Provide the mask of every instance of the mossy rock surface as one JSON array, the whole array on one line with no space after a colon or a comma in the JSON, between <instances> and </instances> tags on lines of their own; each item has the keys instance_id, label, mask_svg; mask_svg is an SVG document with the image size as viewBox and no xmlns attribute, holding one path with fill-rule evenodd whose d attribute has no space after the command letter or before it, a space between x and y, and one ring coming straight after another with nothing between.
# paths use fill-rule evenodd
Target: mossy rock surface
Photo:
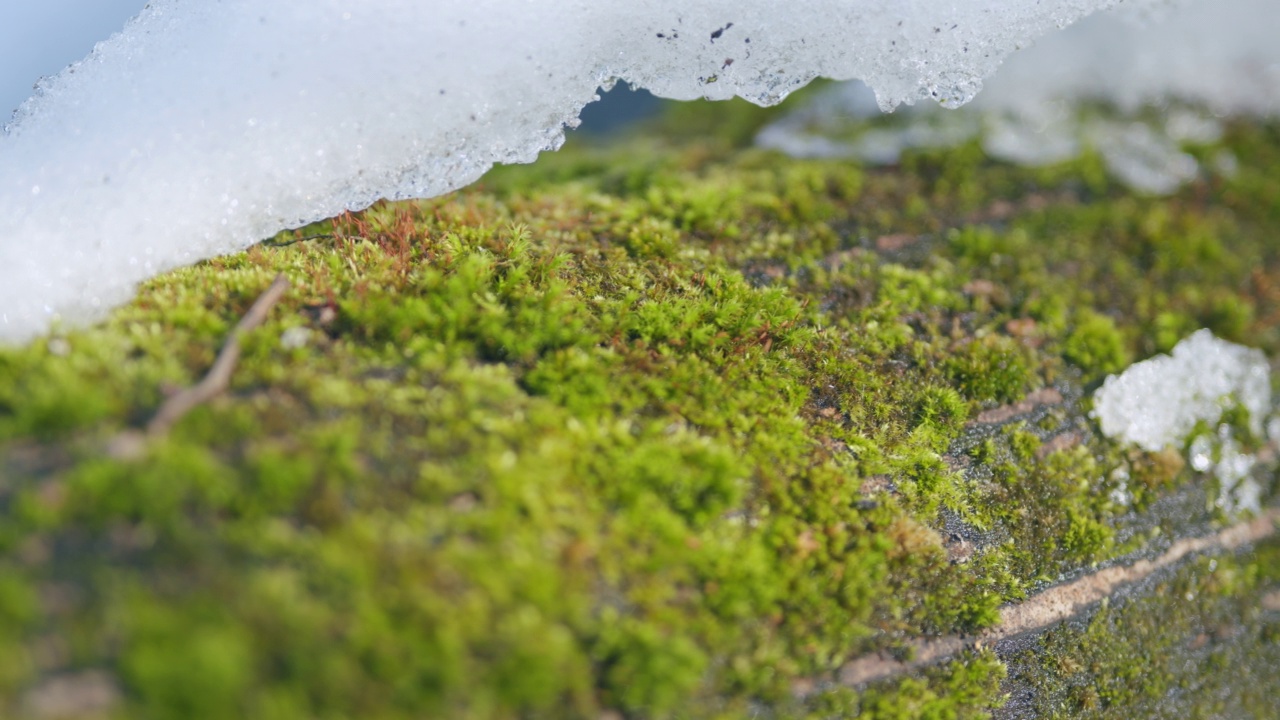
<instances>
[{"instance_id":1,"label":"mossy rock surface","mask_svg":"<svg viewBox=\"0 0 1280 720\"><path fill-rule=\"evenodd\" d=\"M1213 507L1214 481L1185 467L1178 452L1142 453L1105 440L1088 417L1089 395L1106 375L1163 350L1199 328L1280 355L1280 126L1237 123L1211 152L1232 151L1240 162L1234 177L1205 176L1169 199L1137 196L1108 180L1096 156L1033 171L988 161L976 146L908 155L900 167L867 170L845 162L804 161L677 133L644 135L606 147L574 145L531 166L498 169L476 186L441 199L381 205L153 280L105 322L0 351L0 717L211 718L411 718L1052 717L1275 717L1280 688L1280 547L1273 540L1237 553L1194 558L1064 625L998 648L974 648L941 664L858 687L840 685L839 668L868 654L903 655L918 637L978 633L999 621L999 608L1106 563L1156 555L1178 537L1212 532L1234 521ZM122 433L142 427L167 395L204 375L232 327L279 272L292 284L266 324L246 335L230 389L133 453L120 451ZM731 128L749 127L759 116L730 106ZM1276 492L1275 473L1259 471L1265 502Z\"/></svg>"}]
</instances>

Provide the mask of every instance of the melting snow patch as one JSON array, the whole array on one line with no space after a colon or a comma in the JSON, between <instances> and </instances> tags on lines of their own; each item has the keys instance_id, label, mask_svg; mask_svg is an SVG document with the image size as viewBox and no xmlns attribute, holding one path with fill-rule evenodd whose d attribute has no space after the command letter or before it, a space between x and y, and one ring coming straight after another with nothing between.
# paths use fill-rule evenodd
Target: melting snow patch
<instances>
[{"instance_id":1,"label":"melting snow patch","mask_svg":"<svg viewBox=\"0 0 1280 720\"><path fill-rule=\"evenodd\" d=\"M638 0L634 2L470 0L340 2L336 0L153 0L134 21L83 61L41 84L0 138L0 341L22 340L42 331L57 317L81 323L129 297L137 281L175 266L240 249L277 232L386 199L434 196L471 183L495 163L530 162L541 151L556 148L597 90L620 79L672 99L744 97L768 105L819 76L867 81L883 109L926 98L955 106L969 101L1009 52L1119 0L994 0L978 3L931 0L815 0L798 6L763 0Z\"/></svg>"},{"instance_id":2,"label":"melting snow patch","mask_svg":"<svg viewBox=\"0 0 1280 720\"><path fill-rule=\"evenodd\" d=\"M1094 396L1094 413L1107 437L1136 444L1148 451L1157 451L1169 446L1180 446L1199 421L1216 426L1226 408L1238 404L1248 411L1253 433L1261 435L1263 421L1270 409L1270 389L1269 366L1265 355L1260 351L1218 339L1209 330L1200 330L1176 345L1171 356L1163 355L1132 365L1119 376L1110 376Z\"/></svg>"},{"instance_id":3,"label":"melting snow patch","mask_svg":"<svg viewBox=\"0 0 1280 720\"><path fill-rule=\"evenodd\" d=\"M1221 484L1217 505L1229 513L1259 510L1261 488L1250 475L1258 458L1242 449L1229 424L1219 424L1225 410L1236 406L1247 410L1251 433L1262 439L1263 423L1271 411L1269 364L1263 352L1220 340L1207 330L1200 330L1178 344L1169 356L1162 355L1133 365L1118 376L1110 376L1094 396L1094 415L1106 436L1152 451L1182 446L1200 422L1217 428L1215 434L1197 434L1188 447L1188 460L1194 471L1211 472ZM1275 432L1277 420L1273 416L1266 425L1268 434Z\"/></svg>"}]
</instances>

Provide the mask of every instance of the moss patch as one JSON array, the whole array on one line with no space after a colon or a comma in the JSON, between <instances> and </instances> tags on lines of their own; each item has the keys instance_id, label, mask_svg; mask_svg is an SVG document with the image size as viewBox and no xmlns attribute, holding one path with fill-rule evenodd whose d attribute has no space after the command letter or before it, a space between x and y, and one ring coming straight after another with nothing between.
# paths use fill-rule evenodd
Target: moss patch
<instances>
[{"instance_id":1,"label":"moss patch","mask_svg":"<svg viewBox=\"0 0 1280 720\"><path fill-rule=\"evenodd\" d=\"M1055 629L1011 657L1012 699L1002 714L1024 717L1137 717L1162 718L1211 717L1267 718L1275 713L1274 670L1280 660L1280 613L1262 597L1279 591L1280 544L1271 539L1250 556L1201 558L1177 572L1163 574L1133 595L1105 605L1089 618Z\"/></svg>"},{"instance_id":2,"label":"moss patch","mask_svg":"<svg viewBox=\"0 0 1280 720\"><path fill-rule=\"evenodd\" d=\"M475 187L439 200L381 205L302 230L327 237L295 243L293 235L155 279L108 321L0 353L0 708L18 715L45 682L102 669L119 689L118 717L600 717L830 716L857 710L876 717L980 716L1001 705L1004 667L989 651L866 691L835 690L798 701L794 689L869 651L895 652L904 637L974 631L997 621L997 608L1060 576L1141 548L1147 537L1119 539L1116 520L1133 509L1112 499L1124 469L1139 511L1188 486L1192 472L1114 448L1094 435L1079 397L1105 375L1202 327L1277 352L1280 137L1274 127L1237 126L1225 142L1242 158L1236 179L1208 178L1169 200L1133 197L1090 174L1089 158L1044 171L990 164L970 147L910 155L901 168L872 171L715 144L639 138L609 149L572 147L528 167L501 168ZM294 283L265 326L247 335L231 392L196 410L136 460L105 452L117 432L142 425L171 388L192 383L206 370L230 328L279 271ZM1015 404L1049 389L1060 398L1024 412ZM1004 405L1013 419L980 421Z\"/></svg>"}]
</instances>

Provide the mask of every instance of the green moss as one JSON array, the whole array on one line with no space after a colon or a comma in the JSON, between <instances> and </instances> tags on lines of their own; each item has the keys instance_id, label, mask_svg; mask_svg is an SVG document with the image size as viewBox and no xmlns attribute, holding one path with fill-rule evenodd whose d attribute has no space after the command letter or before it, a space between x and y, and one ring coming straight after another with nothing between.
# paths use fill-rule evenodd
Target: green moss
<instances>
[{"instance_id":1,"label":"green moss","mask_svg":"<svg viewBox=\"0 0 1280 720\"><path fill-rule=\"evenodd\" d=\"M839 690L827 693L815 701L810 718L861 716L902 720L921 718L986 718L992 709L1002 704L1000 699L992 700L999 693L1000 681L1005 677L1005 666L990 650L977 653L967 653L957 660L925 673L923 677L870 689L859 696L849 691Z\"/></svg>"},{"instance_id":2,"label":"green moss","mask_svg":"<svg viewBox=\"0 0 1280 720\"><path fill-rule=\"evenodd\" d=\"M986 651L910 677L796 699L793 690L868 652L893 652L905 637L978 631L999 621L998 608L1046 582L1145 547L1123 518L1200 489L1174 456L1127 452L1094 434L1079 399L1084 387L1202 326L1277 352L1280 262L1271 240L1280 221L1266 168L1280 167L1273 130L1240 126L1227 139L1243 160L1239 178L1163 200L1129 197L1097 178L1095 158L1041 171L990 164L974 146L907 156L901 169L875 170L736 148L768 113L729 108L737 127L717 144L638 138L614 148L573 147L526 167L500 169L469 190L431 201L380 204L300 231L327 237L289 244L294 235L157 278L105 322L0 353L0 715L20 712L27 693L52 677L98 668L120 685L122 717L600 717L832 716L980 717L1002 703L1002 661ZM279 271L293 284L266 324L248 335L229 392L200 407L138 455L109 451L121 431L141 427L171 390L205 373L231 327ZM1016 405L1037 389L1062 394L1046 408ZM999 226L980 219L997 200L1016 208ZM1112 499L1126 476L1133 506ZM1078 689L1081 706L1113 701Z\"/></svg>"},{"instance_id":3,"label":"green moss","mask_svg":"<svg viewBox=\"0 0 1280 720\"><path fill-rule=\"evenodd\" d=\"M1129 363L1127 349L1123 339L1111 318L1086 310L1079 314L1074 327L1064 341L1063 351L1065 359L1081 368L1087 377L1094 378L1122 371Z\"/></svg>"},{"instance_id":4,"label":"green moss","mask_svg":"<svg viewBox=\"0 0 1280 720\"><path fill-rule=\"evenodd\" d=\"M1030 372L1021 347L1011 338L989 335L966 343L952 352L947 358L945 368L947 373L966 397L978 402L1010 403L1024 395L1030 380Z\"/></svg>"},{"instance_id":5,"label":"green moss","mask_svg":"<svg viewBox=\"0 0 1280 720\"><path fill-rule=\"evenodd\" d=\"M148 607L145 599L139 598L130 619L138 625L128 628L129 645L121 651L120 664L122 676L130 686L138 689L139 710L145 715L167 717L212 718L229 717L244 711L241 700L256 674L252 646L243 629L216 617L220 614L214 609ZM195 619L204 616L212 616L202 622Z\"/></svg>"},{"instance_id":6,"label":"green moss","mask_svg":"<svg viewBox=\"0 0 1280 720\"><path fill-rule=\"evenodd\" d=\"M1275 559L1277 544L1272 541L1254 557L1201 558L1173 575L1157 579L1148 592L1104 606L1088 620L1054 629L1011 659L1011 677L1024 711L1039 717L1235 717L1264 718L1274 715L1273 669L1280 658L1274 613L1258 612L1259 595L1276 587L1263 568Z\"/></svg>"},{"instance_id":7,"label":"green moss","mask_svg":"<svg viewBox=\"0 0 1280 720\"><path fill-rule=\"evenodd\" d=\"M937 431L942 438L954 437L962 428L969 415L968 407L957 390L947 387L928 387L921 395L917 416L921 428L926 426Z\"/></svg>"}]
</instances>

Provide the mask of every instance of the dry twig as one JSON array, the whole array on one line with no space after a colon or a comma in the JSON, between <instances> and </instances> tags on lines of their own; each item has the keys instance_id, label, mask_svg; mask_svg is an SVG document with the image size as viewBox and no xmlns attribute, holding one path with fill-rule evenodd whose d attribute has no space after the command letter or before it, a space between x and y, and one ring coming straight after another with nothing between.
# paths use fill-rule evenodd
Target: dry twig
<instances>
[{"instance_id":1,"label":"dry twig","mask_svg":"<svg viewBox=\"0 0 1280 720\"><path fill-rule=\"evenodd\" d=\"M282 274L276 276L273 282L258 298L232 331L207 374L199 383L168 398L148 424L146 430L147 434L153 437L163 435L190 410L216 396L227 388L241 351L240 340L243 335L262 324L271 309L289 287L288 279Z\"/></svg>"}]
</instances>

